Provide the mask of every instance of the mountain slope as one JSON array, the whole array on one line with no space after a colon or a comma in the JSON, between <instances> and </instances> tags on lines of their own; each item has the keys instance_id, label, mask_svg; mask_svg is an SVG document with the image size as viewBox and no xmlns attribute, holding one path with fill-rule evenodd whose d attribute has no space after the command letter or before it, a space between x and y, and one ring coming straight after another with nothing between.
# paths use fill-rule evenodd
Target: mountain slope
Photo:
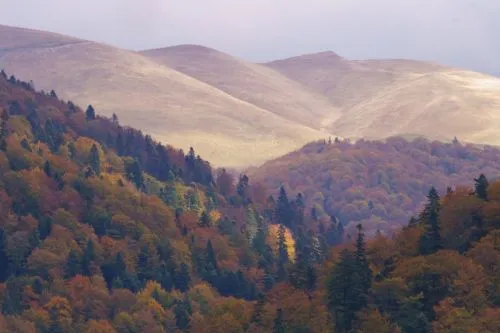
<instances>
[{"instance_id":1,"label":"mountain slope","mask_svg":"<svg viewBox=\"0 0 500 333\"><path fill-rule=\"evenodd\" d=\"M338 111L333 107L327 98L273 70L264 66L243 61L213 49L195 45L181 45L162 49L146 50L141 53L173 69L177 70L226 92L231 95L274 113L284 118L315 128L322 127L317 118L335 118L339 116Z\"/></svg>"},{"instance_id":2,"label":"mountain slope","mask_svg":"<svg viewBox=\"0 0 500 333\"><path fill-rule=\"evenodd\" d=\"M247 173L252 181L262 183L274 193L283 183L289 193L303 193L307 205L315 207L317 216L334 215L344 223L348 224L353 232L356 223L362 223L367 233L374 234L377 229L389 233L407 223L411 215L420 209L430 186L435 186L441 193L445 193L447 187L465 184L482 173L493 179L500 177L500 150L492 148L456 143L445 144L425 139L417 139L410 141L398 137L386 139L386 142L361 140L355 143L341 142L313 142L296 151L269 162L256 169L249 169Z\"/></svg>"},{"instance_id":3,"label":"mountain slope","mask_svg":"<svg viewBox=\"0 0 500 333\"><path fill-rule=\"evenodd\" d=\"M348 137L382 138L394 135L415 134L427 136L431 138L449 140L456 136L464 140L477 143L500 144L500 135L496 129L500 126L500 79L478 73L446 67L430 63L407 60L373 60L353 61L345 59L332 52L323 52L270 62L265 65L327 96L342 114L340 118L331 121L328 128L333 132Z\"/></svg>"},{"instance_id":4,"label":"mountain slope","mask_svg":"<svg viewBox=\"0 0 500 333\"><path fill-rule=\"evenodd\" d=\"M290 121L273 113L232 96L218 89L172 69L137 53L101 44L38 31L0 26L0 67L26 81L33 80L38 89L54 90L63 98L83 105L92 104L100 114L109 116L115 112L123 124L139 127L157 138L187 150L191 146L196 146L198 151L218 165L237 166L259 163L298 147L306 141L325 136L318 131L301 124Z\"/></svg>"}]
</instances>

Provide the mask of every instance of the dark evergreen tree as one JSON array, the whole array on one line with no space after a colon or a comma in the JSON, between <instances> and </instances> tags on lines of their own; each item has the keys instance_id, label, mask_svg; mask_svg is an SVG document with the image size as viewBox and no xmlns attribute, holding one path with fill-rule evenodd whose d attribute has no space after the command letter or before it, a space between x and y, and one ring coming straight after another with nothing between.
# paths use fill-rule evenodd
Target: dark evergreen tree
<instances>
[{"instance_id":1,"label":"dark evergreen tree","mask_svg":"<svg viewBox=\"0 0 500 333\"><path fill-rule=\"evenodd\" d=\"M100 175L100 160L99 151L96 145L97 144L93 144L90 151L89 163L93 170L96 175Z\"/></svg>"},{"instance_id":2,"label":"dark evergreen tree","mask_svg":"<svg viewBox=\"0 0 500 333\"><path fill-rule=\"evenodd\" d=\"M200 217L199 223L200 227L206 228L211 227L212 224L210 216L204 211L203 211Z\"/></svg>"},{"instance_id":3,"label":"dark evergreen tree","mask_svg":"<svg viewBox=\"0 0 500 333\"><path fill-rule=\"evenodd\" d=\"M208 240L206 249L207 263L209 265L215 270L217 271L218 270L218 266L216 256L211 240Z\"/></svg>"},{"instance_id":4,"label":"dark evergreen tree","mask_svg":"<svg viewBox=\"0 0 500 333\"><path fill-rule=\"evenodd\" d=\"M174 279L174 284L177 289L178 289L182 292L184 292L188 290L191 283L191 280L188 267L186 263L181 263L180 267L180 271L175 274Z\"/></svg>"},{"instance_id":5,"label":"dark evergreen tree","mask_svg":"<svg viewBox=\"0 0 500 333\"><path fill-rule=\"evenodd\" d=\"M436 252L442 248L442 244L440 234L440 223L439 219L440 207L440 199L436 190L433 186L429 192L427 199L428 199L423 211L421 214L420 219L424 226L425 230L420 240L420 253L423 255L427 255L432 254Z\"/></svg>"},{"instance_id":6,"label":"dark evergreen tree","mask_svg":"<svg viewBox=\"0 0 500 333\"><path fill-rule=\"evenodd\" d=\"M82 273L87 276L91 276L92 274L91 265L92 263L95 259L95 250L93 241L89 239L87 242L83 255L82 262Z\"/></svg>"},{"instance_id":7,"label":"dark evergreen tree","mask_svg":"<svg viewBox=\"0 0 500 333\"><path fill-rule=\"evenodd\" d=\"M89 105L86 110L86 117L87 121L95 120L96 118L96 114L94 109L92 105Z\"/></svg>"},{"instance_id":8,"label":"dark evergreen tree","mask_svg":"<svg viewBox=\"0 0 500 333\"><path fill-rule=\"evenodd\" d=\"M66 262L65 273L66 278L69 279L79 274L81 274L81 264L80 259L76 251L72 249L70 251Z\"/></svg>"},{"instance_id":9,"label":"dark evergreen tree","mask_svg":"<svg viewBox=\"0 0 500 333\"><path fill-rule=\"evenodd\" d=\"M264 309L266 299L264 294L260 293L257 298L257 301L254 306L253 313L250 321L258 325L261 325L262 323L263 318L262 317Z\"/></svg>"},{"instance_id":10,"label":"dark evergreen tree","mask_svg":"<svg viewBox=\"0 0 500 333\"><path fill-rule=\"evenodd\" d=\"M52 171L50 162L47 160L46 162L45 160L44 167L44 171L45 173L49 178L52 177Z\"/></svg>"},{"instance_id":11,"label":"dark evergreen tree","mask_svg":"<svg viewBox=\"0 0 500 333\"><path fill-rule=\"evenodd\" d=\"M138 189L142 188L144 184L144 178L141 166L138 160L134 159L131 163L127 163L125 172L126 170L127 179L131 181L135 184Z\"/></svg>"},{"instance_id":12,"label":"dark evergreen tree","mask_svg":"<svg viewBox=\"0 0 500 333\"><path fill-rule=\"evenodd\" d=\"M477 197L483 200L487 201L488 199L488 195L487 191L488 189L489 183L487 179L484 174L481 174L478 179L474 179L475 185L475 193Z\"/></svg>"},{"instance_id":13,"label":"dark evergreen tree","mask_svg":"<svg viewBox=\"0 0 500 333\"><path fill-rule=\"evenodd\" d=\"M41 240L43 240L49 236L52 230L52 226L53 222L52 218L48 216L44 216L40 218L38 228L39 236Z\"/></svg>"},{"instance_id":14,"label":"dark evergreen tree","mask_svg":"<svg viewBox=\"0 0 500 333\"><path fill-rule=\"evenodd\" d=\"M190 317L192 313L192 308L189 300L186 296L182 302L178 302L174 309L174 313L176 318L176 326L180 329L184 331L188 330L190 322Z\"/></svg>"},{"instance_id":15,"label":"dark evergreen tree","mask_svg":"<svg viewBox=\"0 0 500 333\"><path fill-rule=\"evenodd\" d=\"M361 224L358 224L357 227L358 233L356 243L356 250L355 254L358 265L359 274L361 278L362 286L362 293L358 296L360 297L359 301L364 308L368 303L368 298L370 289L372 284L373 274L369 266L366 253L366 246L364 238L364 235Z\"/></svg>"},{"instance_id":16,"label":"dark evergreen tree","mask_svg":"<svg viewBox=\"0 0 500 333\"><path fill-rule=\"evenodd\" d=\"M283 312L281 308L278 308L276 312L276 314L275 318L273 322L273 333L284 333L286 332L283 317Z\"/></svg>"},{"instance_id":17,"label":"dark evergreen tree","mask_svg":"<svg viewBox=\"0 0 500 333\"><path fill-rule=\"evenodd\" d=\"M328 300L328 307L334 318L335 324L335 332L339 333L350 332L357 312L362 309L366 302L364 281L360 272L359 265L355 254L347 250L342 250L340 257L340 262L334 267L328 282L327 290Z\"/></svg>"},{"instance_id":18,"label":"dark evergreen tree","mask_svg":"<svg viewBox=\"0 0 500 333\"><path fill-rule=\"evenodd\" d=\"M281 185L279 196L276 204L275 217L277 223L282 224L290 228L292 224L293 212L289 201L284 187Z\"/></svg>"},{"instance_id":19,"label":"dark evergreen tree","mask_svg":"<svg viewBox=\"0 0 500 333\"><path fill-rule=\"evenodd\" d=\"M2 282L6 281L10 274L9 263L9 259L6 252L7 240L6 234L3 228L0 228L0 282Z\"/></svg>"}]
</instances>

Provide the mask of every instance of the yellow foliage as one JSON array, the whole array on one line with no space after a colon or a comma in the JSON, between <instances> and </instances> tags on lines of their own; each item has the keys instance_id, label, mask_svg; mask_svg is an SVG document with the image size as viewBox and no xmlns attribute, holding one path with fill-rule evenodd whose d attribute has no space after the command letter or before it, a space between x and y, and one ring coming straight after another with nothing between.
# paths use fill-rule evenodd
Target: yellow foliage
<instances>
[{"instance_id":1,"label":"yellow foliage","mask_svg":"<svg viewBox=\"0 0 500 333\"><path fill-rule=\"evenodd\" d=\"M268 236L267 243L271 246L273 250L276 255L278 254L278 235L279 225L275 224L271 224L268 229ZM287 248L288 255L291 262L295 262L295 241L291 232L287 227L283 227L285 228L285 237Z\"/></svg>"},{"instance_id":2,"label":"yellow foliage","mask_svg":"<svg viewBox=\"0 0 500 333\"><path fill-rule=\"evenodd\" d=\"M221 217L222 216L220 212L216 210L214 210L209 213L209 214L211 221L215 223L218 222Z\"/></svg>"}]
</instances>

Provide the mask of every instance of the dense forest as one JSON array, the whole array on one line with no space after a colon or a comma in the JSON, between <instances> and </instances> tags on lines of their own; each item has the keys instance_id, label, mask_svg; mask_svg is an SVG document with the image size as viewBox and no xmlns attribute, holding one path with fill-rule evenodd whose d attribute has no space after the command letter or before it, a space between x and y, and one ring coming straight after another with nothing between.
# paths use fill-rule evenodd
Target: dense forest
<instances>
[{"instance_id":1,"label":"dense forest","mask_svg":"<svg viewBox=\"0 0 500 333\"><path fill-rule=\"evenodd\" d=\"M117 117L101 118L90 104L84 111L69 101L61 101L55 92L35 92L32 85L1 73L0 82L0 332L35 332L130 333L149 332L356 333L436 333L477 332L494 333L500 331L500 184L479 174L470 179L472 189L458 187L440 195L429 181L426 204L403 230L389 238L380 233L370 238L366 237L363 222L350 234L344 230L344 223L332 214L328 219L315 217L307 194L290 192L283 186L276 197L268 196L266 188L243 175L236 179L223 170L216 171L192 149L187 153L159 143L137 130L121 126Z\"/></svg>"},{"instance_id":2,"label":"dense forest","mask_svg":"<svg viewBox=\"0 0 500 333\"><path fill-rule=\"evenodd\" d=\"M308 213L320 219L328 219L333 216L347 226L351 233L355 233L355 228L358 223L362 224L368 236L373 236L378 230L386 234L390 234L398 230L409 221L412 216L422 209L429 187L433 186L441 193L445 193L451 189L468 183L482 173L492 181L500 175L500 149L494 147L463 144L456 139L451 144L419 138L410 141L398 136L382 141L359 140L353 143L337 139L313 142L294 152L265 164L259 168L249 171L248 174L253 180L262 182L269 190L270 195L276 193L282 184L289 193L302 193L306 199L306 203L313 211Z\"/></svg>"}]
</instances>

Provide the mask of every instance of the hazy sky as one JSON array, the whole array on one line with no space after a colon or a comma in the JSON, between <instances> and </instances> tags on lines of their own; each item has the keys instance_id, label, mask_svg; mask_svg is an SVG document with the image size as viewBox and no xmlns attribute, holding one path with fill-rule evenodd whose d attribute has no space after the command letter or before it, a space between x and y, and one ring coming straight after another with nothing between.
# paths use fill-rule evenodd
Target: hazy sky
<instances>
[{"instance_id":1,"label":"hazy sky","mask_svg":"<svg viewBox=\"0 0 500 333\"><path fill-rule=\"evenodd\" d=\"M177 0L0 0L0 24L20 26L53 31L132 49L142 49L181 44L200 44L218 49L249 60L263 61L319 51L332 50L347 58L410 58L428 60L500 74L500 0Z\"/></svg>"}]
</instances>

